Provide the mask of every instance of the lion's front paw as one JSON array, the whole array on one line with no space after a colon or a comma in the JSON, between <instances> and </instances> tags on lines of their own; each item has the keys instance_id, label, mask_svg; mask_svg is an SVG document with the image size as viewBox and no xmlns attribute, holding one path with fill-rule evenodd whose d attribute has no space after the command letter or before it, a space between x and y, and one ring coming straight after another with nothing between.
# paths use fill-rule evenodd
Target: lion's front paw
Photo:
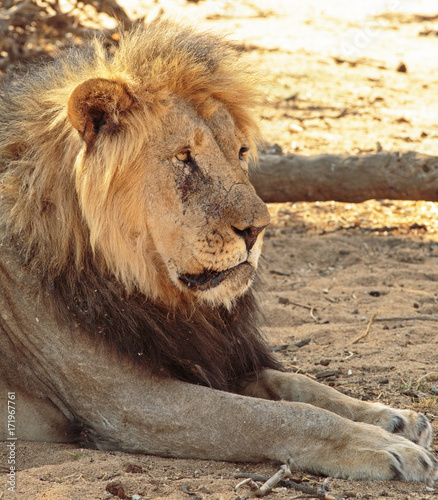
<instances>
[{"instance_id":1,"label":"lion's front paw","mask_svg":"<svg viewBox=\"0 0 438 500\"><path fill-rule=\"evenodd\" d=\"M411 481L420 481L432 486L438 478L438 460L429 452L423 448L404 440L398 443L392 443L385 451L390 474L393 473L391 479L401 479Z\"/></svg>"},{"instance_id":2,"label":"lion's front paw","mask_svg":"<svg viewBox=\"0 0 438 500\"><path fill-rule=\"evenodd\" d=\"M355 436L358 440L354 439L352 444L348 447L346 456L348 461L344 463L337 462L338 470L333 476L351 479L382 480L403 480L424 482L431 487L438 478L438 461L431 452L401 436L392 435L380 429L376 433L369 429L368 439L359 433Z\"/></svg>"},{"instance_id":3,"label":"lion's front paw","mask_svg":"<svg viewBox=\"0 0 438 500\"><path fill-rule=\"evenodd\" d=\"M344 441L339 439L334 442L336 446L320 446L313 454L305 455L297 453L290 461L291 468L301 465L301 469L347 479L378 480L402 480L423 482L431 486L438 478L438 461L430 451L400 435L391 434L379 427L363 423L351 423L350 429L347 421L345 428L348 438ZM301 458L306 458L307 464L299 464Z\"/></svg>"},{"instance_id":4,"label":"lion's front paw","mask_svg":"<svg viewBox=\"0 0 438 500\"><path fill-rule=\"evenodd\" d=\"M385 428L392 433L401 435L425 448L429 448L432 441L432 428L428 420L423 414L414 412L410 410L401 410L391 409L389 416L389 420Z\"/></svg>"}]
</instances>

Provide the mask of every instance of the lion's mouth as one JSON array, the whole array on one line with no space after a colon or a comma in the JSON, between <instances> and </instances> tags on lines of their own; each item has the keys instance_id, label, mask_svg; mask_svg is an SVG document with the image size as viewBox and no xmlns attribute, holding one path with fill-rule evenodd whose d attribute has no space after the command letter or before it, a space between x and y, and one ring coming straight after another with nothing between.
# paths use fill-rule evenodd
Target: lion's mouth
<instances>
[{"instance_id":1,"label":"lion's mouth","mask_svg":"<svg viewBox=\"0 0 438 500\"><path fill-rule=\"evenodd\" d=\"M253 277L255 271L252 265L247 262L243 262L243 263L223 271L218 271L208 270L200 274L186 274L179 276L180 281L192 290L203 291L208 290L217 286L225 280L233 275L241 275L241 279L249 279Z\"/></svg>"}]
</instances>

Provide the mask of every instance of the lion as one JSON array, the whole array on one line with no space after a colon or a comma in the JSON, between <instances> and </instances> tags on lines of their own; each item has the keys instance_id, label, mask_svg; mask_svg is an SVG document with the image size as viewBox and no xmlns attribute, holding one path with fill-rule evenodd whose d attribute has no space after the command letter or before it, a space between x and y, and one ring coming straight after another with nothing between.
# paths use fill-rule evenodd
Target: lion
<instances>
[{"instance_id":1,"label":"lion","mask_svg":"<svg viewBox=\"0 0 438 500\"><path fill-rule=\"evenodd\" d=\"M256 80L231 43L222 37L165 20L137 26L121 35L117 48L110 51L100 39L3 83L0 95L0 266L1 438L79 443L101 449L189 458L252 462L271 460L288 464L291 468L335 477L355 479L405 479L433 484L438 475L438 462L428 449L432 438L431 426L423 414L356 400L301 375L285 372L261 337L254 289L265 227L270 223L269 211L248 180L248 162L256 153L259 129L252 110L257 101ZM15 419L7 419L8 404L16 409Z\"/></svg>"}]
</instances>

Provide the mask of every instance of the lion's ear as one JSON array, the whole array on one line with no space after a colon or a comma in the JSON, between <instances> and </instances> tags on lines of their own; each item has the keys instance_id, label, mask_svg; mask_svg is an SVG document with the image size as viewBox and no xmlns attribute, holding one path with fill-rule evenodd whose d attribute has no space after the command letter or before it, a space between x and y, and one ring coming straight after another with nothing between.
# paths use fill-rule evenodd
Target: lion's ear
<instances>
[{"instance_id":1,"label":"lion's ear","mask_svg":"<svg viewBox=\"0 0 438 500\"><path fill-rule=\"evenodd\" d=\"M73 127L77 129L82 137L88 145L92 145L103 126L107 130L116 130L119 123L119 114L131 107L134 101L124 84L100 78L94 78L85 81L76 87L71 94L68 101L67 109L68 117Z\"/></svg>"}]
</instances>

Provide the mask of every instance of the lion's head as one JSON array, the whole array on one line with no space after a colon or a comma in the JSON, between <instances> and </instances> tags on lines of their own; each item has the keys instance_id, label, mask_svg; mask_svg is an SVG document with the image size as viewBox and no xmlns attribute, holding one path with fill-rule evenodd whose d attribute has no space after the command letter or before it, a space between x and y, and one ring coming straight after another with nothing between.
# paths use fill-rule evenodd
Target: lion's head
<instances>
[{"instance_id":1,"label":"lion's head","mask_svg":"<svg viewBox=\"0 0 438 500\"><path fill-rule=\"evenodd\" d=\"M236 124L226 103L209 95L199 109L183 95L171 91L156 103L147 100L148 86L147 81L138 85L93 78L79 85L71 94L68 104L69 119L84 139L84 147L74 166L75 180L83 215L87 222L93 247L102 254L112 271L128 285L135 284L147 295L174 296L174 289L212 303L229 303L246 289L253 279L261 249L261 234L269 221L269 214L265 205L257 196L248 179L248 158L252 138ZM153 120L152 130L138 130L150 126Z\"/></svg>"},{"instance_id":2,"label":"lion's head","mask_svg":"<svg viewBox=\"0 0 438 500\"><path fill-rule=\"evenodd\" d=\"M210 34L193 34L190 29L161 21L123 35L116 53L110 58L100 43L96 41L92 52L82 57L75 53L63 60L60 66L47 72L34 82L36 103L30 103L29 112L41 113L35 119L51 129L54 139L50 147L39 139L20 146L31 151L38 144L49 151L40 150L37 154L39 165L33 166L36 184L45 177L63 176L64 192L70 180L75 184L76 200L69 193L60 199L59 190L47 191L47 185L35 194L39 198L33 200L43 221L31 228L33 233L50 228L50 219L63 220L65 241L71 240L76 249L76 265L81 266L81 246L89 242L96 257L129 289L139 288L145 295L168 303L179 302L181 294L214 304L231 304L234 298L244 292L253 280L260 253L263 230L271 220L266 207L257 196L248 178L248 160L254 149L257 127L248 110L254 101L253 82L230 44ZM65 253L62 242L56 242L56 266L62 266L60 250ZM45 82L49 82L52 88L40 89ZM14 210L20 219L18 205Z\"/></svg>"}]
</instances>

